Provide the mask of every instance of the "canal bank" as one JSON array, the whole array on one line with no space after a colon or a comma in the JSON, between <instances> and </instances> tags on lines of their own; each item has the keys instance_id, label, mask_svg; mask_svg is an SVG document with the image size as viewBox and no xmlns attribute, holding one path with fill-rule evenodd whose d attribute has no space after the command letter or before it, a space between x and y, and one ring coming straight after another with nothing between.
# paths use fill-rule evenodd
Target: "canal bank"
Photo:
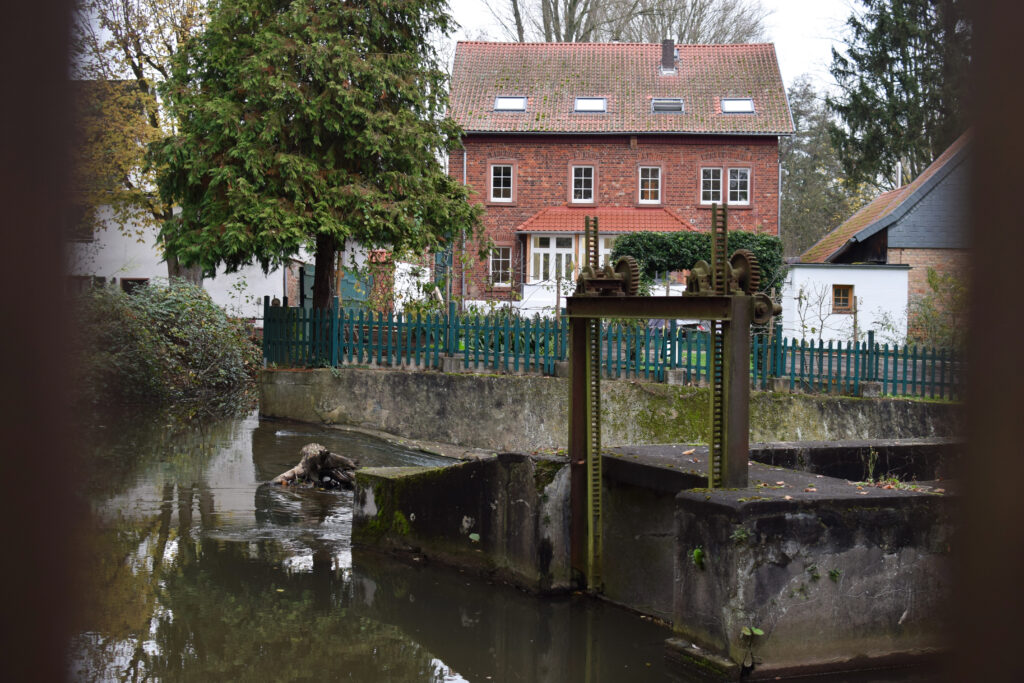
<instances>
[{"instance_id":1,"label":"canal bank","mask_svg":"<svg viewBox=\"0 0 1024 683\"><path fill-rule=\"evenodd\" d=\"M508 375L476 375L352 368L307 370L264 369L260 381L260 411L264 416L374 429L405 437L499 451L529 451L566 447L568 388L566 379ZM886 398L856 398L827 395L752 392L750 402L750 441L759 442L954 437L963 433L961 411L957 404ZM708 389L624 380L602 381L603 443L611 445L674 443L705 443L708 439Z\"/></svg>"}]
</instances>

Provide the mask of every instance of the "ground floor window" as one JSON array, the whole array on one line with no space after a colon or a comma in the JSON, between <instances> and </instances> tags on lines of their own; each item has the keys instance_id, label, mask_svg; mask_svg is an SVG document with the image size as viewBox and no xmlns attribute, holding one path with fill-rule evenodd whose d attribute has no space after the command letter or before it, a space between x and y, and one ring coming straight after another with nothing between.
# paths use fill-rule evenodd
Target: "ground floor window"
<instances>
[{"instance_id":1,"label":"ground floor window","mask_svg":"<svg viewBox=\"0 0 1024 683\"><path fill-rule=\"evenodd\" d=\"M511 286L511 247L495 247L490 251L489 274L491 284L497 286Z\"/></svg>"},{"instance_id":2,"label":"ground floor window","mask_svg":"<svg viewBox=\"0 0 1024 683\"><path fill-rule=\"evenodd\" d=\"M599 261L601 265L603 265L610 262L612 251L617 237L601 237L599 245Z\"/></svg>"},{"instance_id":3,"label":"ground floor window","mask_svg":"<svg viewBox=\"0 0 1024 683\"><path fill-rule=\"evenodd\" d=\"M853 285L833 285L832 313L853 313Z\"/></svg>"},{"instance_id":4,"label":"ground floor window","mask_svg":"<svg viewBox=\"0 0 1024 683\"><path fill-rule=\"evenodd\" d=\"M533 236L531 247L531 267L530 278L531 282L544 281L554 281L559 273L563 279L571 278L573 273L574 255L573 237L545 236Z\"/></svg>"}]
</instances>

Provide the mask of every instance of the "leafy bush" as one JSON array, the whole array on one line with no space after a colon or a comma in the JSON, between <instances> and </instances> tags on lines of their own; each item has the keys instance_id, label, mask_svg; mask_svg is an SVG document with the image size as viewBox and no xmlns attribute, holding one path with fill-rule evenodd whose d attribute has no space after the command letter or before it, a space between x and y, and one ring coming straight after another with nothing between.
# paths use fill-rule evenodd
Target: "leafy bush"
<instances>
[{"instance_id":1,"label":"leafy bush","mask_svg":"<svg viewBox=\"0 0 1024 683\"><path fill-rule=\"evenodd\" d=\"M667 233L637 232L623 235L616 240L612 255L612 261L624 255L633 256L638 262L643 277L648 280L665 271L690 270L698 260L710 261L711 253L710 233L703 232ZM760 291L767 291L772 287L779 287L785 274L782 258L782 242L777 236L739 231L729 232L727 252L730 256L737 249L748 249L755 254L761 269Z\"/></svg>"},{"instance_id":2,"label":"leafy bush","mask_svg":"<svg viewBox=\"0 0 1024 683\"><path fill-rule=\"evenodd\" d=\"M261 361L260 349L252 341L244 323L228 317L201 287L176 280L164 285L147 285L127 294L115 288L98 288L83 296L77 306L80 398L107 404L150 404L193 403L199 412L217 412L238 404L238 400L252 389Z\"/></svg>"}]
</instances>

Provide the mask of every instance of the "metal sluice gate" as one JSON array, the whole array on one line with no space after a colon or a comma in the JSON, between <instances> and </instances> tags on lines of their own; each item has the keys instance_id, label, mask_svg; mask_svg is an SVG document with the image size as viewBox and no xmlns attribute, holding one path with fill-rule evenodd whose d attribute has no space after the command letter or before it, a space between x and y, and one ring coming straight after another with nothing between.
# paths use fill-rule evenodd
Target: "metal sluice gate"
<instances>
[{"instance_id":1,"label":"metal sluice gate","mask_svg":"<svg viewBox=\"0 0 1024 683\"><path fill-rule=\"evenodd\" d=\"M764 323L782 310L765 295L756 291L761 275L755 256L747 250L737 250L730 259L726 256L728 239L727 210L712 206L712 245L711 264L699 260L690 271L683 296L638 297L640 272L636 261L628 256L620 258L614 266L599 263L597 218L585 218L585 263L580 272L574 294L566 299L566 315L570 320L570 392L568 452L571 468L571 562L578 581L592 592L602 592L602 487L600 397L601 318L684 318L711 321L711 383L708 487L742 488L747 486L750 326L751 322Z\"/></svg>"}]
</instances>

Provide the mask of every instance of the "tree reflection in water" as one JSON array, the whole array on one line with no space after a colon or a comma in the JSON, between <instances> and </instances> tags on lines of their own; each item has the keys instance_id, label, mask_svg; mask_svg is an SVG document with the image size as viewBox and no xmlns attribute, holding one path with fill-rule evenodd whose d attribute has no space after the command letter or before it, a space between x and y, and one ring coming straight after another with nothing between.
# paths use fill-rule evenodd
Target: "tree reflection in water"
<instances>
[{"instance_id":1,"label":"tree reflection in water","mask_svg":"<svg viewBox=\"0 0 1024 683\"><path fill-rule=\"evenodd\" d=\"M84 680L332 680L428 682L473 680L522 681L665 680L660 650L667 630L612 607L581 598L542 600L450 570L406 565L368 553L357 554L354 567L350 545L352 493L295 491L260 484L294 463L301 444L316 440L339 452L353 452L366 465L439 464L439 459L311 427L249 418L192 426L161 417L93 430L90 436L96 470L88 480L92 515L83 538L90 551L78 585L87 602L73 647L72 676Z\"/></svg>"}]
</instances>

